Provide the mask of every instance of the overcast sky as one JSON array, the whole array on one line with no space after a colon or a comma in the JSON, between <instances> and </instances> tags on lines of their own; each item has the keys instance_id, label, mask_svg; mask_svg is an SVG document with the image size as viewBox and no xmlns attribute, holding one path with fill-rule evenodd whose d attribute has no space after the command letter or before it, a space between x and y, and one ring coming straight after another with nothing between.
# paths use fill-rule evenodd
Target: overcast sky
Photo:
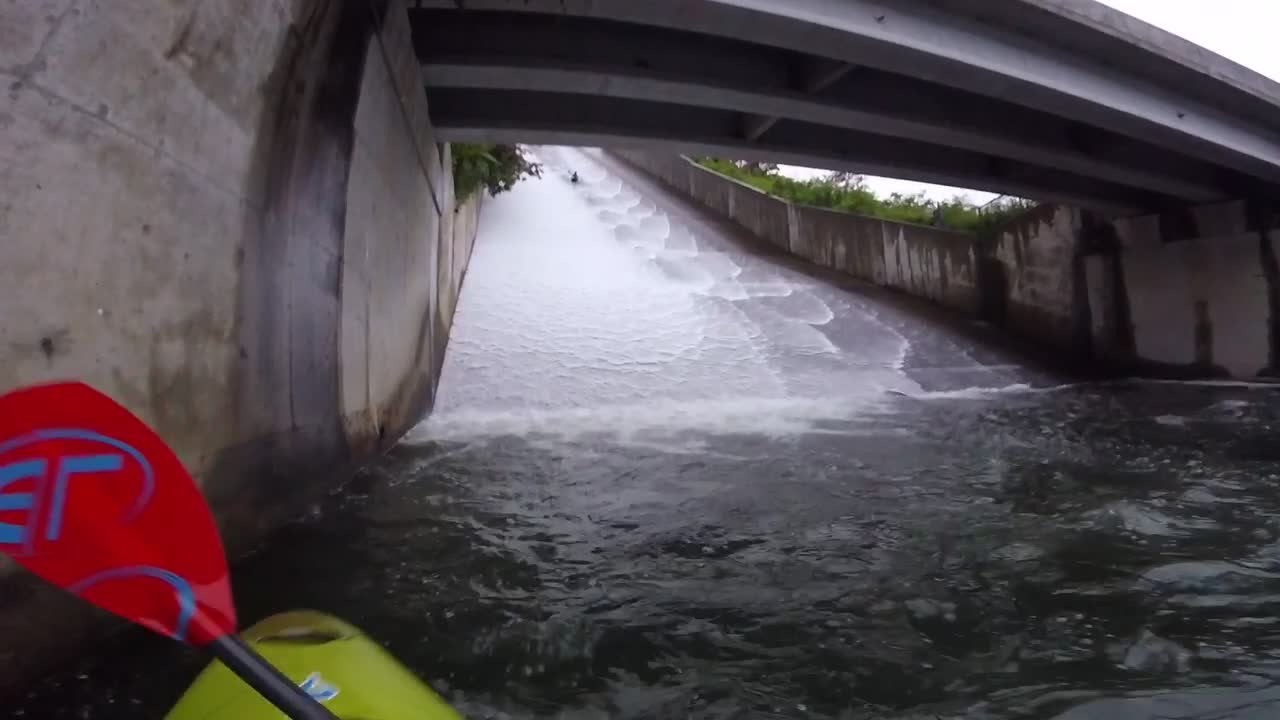
<instances>
[{"instance_id":1,"label":"overcast sky","mask_svg":"<svg viewBox=\"0 0 1280 720\"><path fill-rule=\"evenodd\" d=\"M1280 30L1280 0L1099 0L1105 4L1200 45L1280 82L1280 50L1275 39ZM973 202L984 202L996 196L989 193L893 179L868 177L868 185L881 196L896 192L911 194L923 191L931 198L947 199L958 194L968 195ZM783 166L784 173L797 177L811 177L826 172Z\"/></svg>"}]
</instances>

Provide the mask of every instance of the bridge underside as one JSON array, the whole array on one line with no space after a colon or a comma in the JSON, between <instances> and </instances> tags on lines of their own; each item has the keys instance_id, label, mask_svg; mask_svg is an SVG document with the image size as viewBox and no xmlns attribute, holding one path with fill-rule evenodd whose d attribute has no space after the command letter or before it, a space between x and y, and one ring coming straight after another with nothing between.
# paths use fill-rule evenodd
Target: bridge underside
<instances>
[{"instance_id":1,"label":"bridge underside","mask_svg":"<svg viewBox=\"0 0 1280 720\"><path fill-rule=\"evenodd\" d=\"M410 12L416 53L422 63L435 125L445 141L499 140L604 145L654 144L683 152L792 163L963 186L1120 212L1158 211L1234 197L1275 196L1280 192L1280 105L1267 93L1276 89L1236 65L1228 79L1148 49L1154 28L1125 25L1126 36L1108 30L1115 17L1070 17L1048 0L1018 0L1003 4L998 18L973 17L967 3L904 1L884 5L856 0L706 0L680 3L625 0L423 0Z\"/></svg>"}]
</instances>

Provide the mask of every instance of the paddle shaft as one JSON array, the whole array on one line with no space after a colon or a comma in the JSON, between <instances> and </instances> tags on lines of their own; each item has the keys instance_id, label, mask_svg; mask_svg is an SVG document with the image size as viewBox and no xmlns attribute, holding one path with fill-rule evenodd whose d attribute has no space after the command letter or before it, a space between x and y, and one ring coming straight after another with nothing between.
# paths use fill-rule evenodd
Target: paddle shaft
<instances>
[{"instance_id":1,"label":"paddle shaft","mask_svg":"<svg viewBox=\"0 0 1280 720\"><path fill-rule=\"evenodd\" d=\"M340 720L325 707L302 691L300 687L272 665L234 634L225 634L208 645L214 655L234 673L270 702L293 720Z\"/></svg>"}]
</instances>

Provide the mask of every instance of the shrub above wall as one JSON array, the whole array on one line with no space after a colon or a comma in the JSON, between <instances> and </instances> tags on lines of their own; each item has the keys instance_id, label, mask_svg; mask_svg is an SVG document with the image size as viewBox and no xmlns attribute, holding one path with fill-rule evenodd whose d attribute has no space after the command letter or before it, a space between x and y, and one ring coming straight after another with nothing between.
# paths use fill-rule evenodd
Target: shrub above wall
<instances>
[{"instance_id":1,"label":"shrub above wall","mask_svg":"<svg viewBox=\"0 0 1280 720\"><path fill-rule=\"evenodd\" d=\"M1033 206L1033 202L1017 198L1003 197L988 205L978 206L960 195L948 201L931 200L922 194L910 195L895 193L886 198L880 197L866 186L863 176L846 172L834 172L822 177L800 180L780 175L776 165L700 157L694 161L713 171L740 181L795 204L870 216L888 220L982 233Z\"/></svg>"},{"instance_id":2,"label":"shrub above wall","mask_svg":"<svg viewBox=\"0 0 1280 720\"><path fill-rule=\"evenodd\" d=\"M541 177L541 165L529 159L522 149L516 145L475 143L456 143L451 145L452 152L455 198L460 205L481 188L487 189L491 196L510 190L519 180L527 176Z\"/></svg>"}]
</instances>

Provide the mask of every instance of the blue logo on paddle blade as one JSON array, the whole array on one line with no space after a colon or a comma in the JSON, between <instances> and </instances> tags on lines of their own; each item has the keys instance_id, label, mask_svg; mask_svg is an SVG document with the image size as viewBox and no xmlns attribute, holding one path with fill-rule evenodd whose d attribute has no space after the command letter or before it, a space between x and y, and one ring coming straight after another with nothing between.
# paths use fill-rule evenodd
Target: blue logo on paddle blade
<instances>
[{"instance_id":1,"label":"blue logo on paddle blade","mask_svg":"<svg viewBox=\"0 0 1280 720\"><path fill-rule=\"evenodd\" d=\"M318 672L313 672L300 684L300 688L308 695L315 700L322 703L329 701L338 695L340 691L336 686L330 684L323 680Z\"/></svg>"},{"instance_id":2,"label":"blue logo on paddle blade","mask_svg":"<svg viewBox=\"0 0 1280 720\"><path fill-rule=\"evenodd\" d=\"M121 441L90 430L75 428L44 428L21 436L0 441L0 510L6 513L0 524L0 545L19 546L23 554L31 554L37 541L56 542L62 537L65 509L76 476L98 476L100 481L118 482L120 474L131 471L124 479L138 484L129 512L119 521L128 522L136 518L149 503L155 488L154 471L149 461L136 449ZM44 443L59 443L64 445L69 442L77 443L79 452L46 457L41 453L31 453ZM6 552L15 552L17 548L6 548Z\"/></svg>"}]
</instances>

